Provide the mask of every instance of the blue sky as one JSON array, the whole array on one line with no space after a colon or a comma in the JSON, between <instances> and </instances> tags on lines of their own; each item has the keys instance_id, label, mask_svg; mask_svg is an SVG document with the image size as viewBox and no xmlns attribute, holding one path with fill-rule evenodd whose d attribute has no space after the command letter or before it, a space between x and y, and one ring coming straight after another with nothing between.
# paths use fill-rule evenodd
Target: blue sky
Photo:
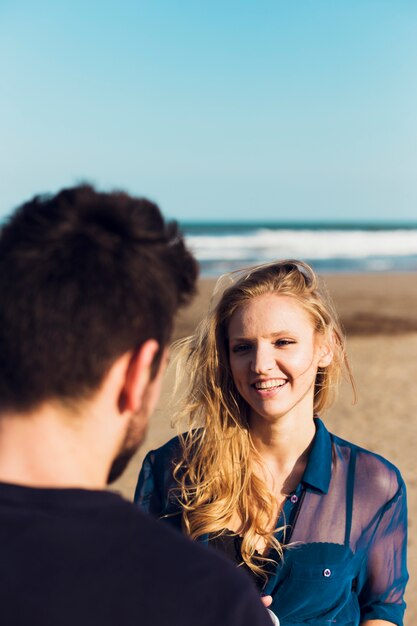
<instances>
[{"instance_id":1,"label":"blue sky","mask_svg":"<svg viewBox=\"0 0 417 626\"><path fill-rule=\"evenodd\" d=\"M35 193L50 191L88 179L103 189L120 188L155 199L167 215L185 220L219 219L230 220L417 220L417 3L413 0L255 0L251 1L131 0L0 0L0 216Z\"/></svg>"}]
</instances>

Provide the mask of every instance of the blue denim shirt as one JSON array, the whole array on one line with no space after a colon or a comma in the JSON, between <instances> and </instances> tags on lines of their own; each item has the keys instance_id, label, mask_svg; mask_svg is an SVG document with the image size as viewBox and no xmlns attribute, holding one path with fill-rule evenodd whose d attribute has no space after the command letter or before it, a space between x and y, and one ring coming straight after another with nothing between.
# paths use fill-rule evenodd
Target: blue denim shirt
<instances>
[{"instance_id":1,"label":"blue denim shirt","mask_svg":"<svg viewBox=\"0 0 417 626\"><path fill-rule=\"evenodd\" d=\"M278 534L277 538L285 544L284 559L276 564L270 573L264 591L273 597L272 610L278 615L282 626L325 625L357 626L364 620L380 619L402 626L405 606L403 595L408 578L406 564L407 522L406 495L405 486L399 471L385 459L329 433L320 419L316 418L316 433L304 475L294 492L288 495L277 523L277 528L286 525L285 536ZM173 490L176 485L172 475L173 466L180 453L179 438L175 438L157 450L149 452L144 461L135 493L135 500L141 508L181 530L181 511ZM209 542L208 535L200 538L201 542Z\"/></svg>"}]
</instances>

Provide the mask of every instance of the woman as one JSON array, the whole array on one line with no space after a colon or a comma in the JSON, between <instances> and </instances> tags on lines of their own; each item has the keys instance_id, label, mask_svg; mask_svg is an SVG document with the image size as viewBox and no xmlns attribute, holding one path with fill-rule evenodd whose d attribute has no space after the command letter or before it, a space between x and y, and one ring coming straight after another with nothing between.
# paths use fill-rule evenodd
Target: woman
<instances>
[{"instance_id":1,"label":"woman","mask_svg":"<svg viewBox=\"0 0 417 626\"><path fill-rule=\"evenodd\" d=\"M181 415L187 419L189 431L146 456L134 498L139 505L195 538L222 550L251 573L262 593L273 597L271 607L283 626L337 624L345 626L403 624L403 595L407 577L405 560L406 540L406 500L404 483L397 469L385 459L330 434L316 415L331 403L343 366L349 371L341 328L331 304L320 290L317 277L309 266L299 261L282 261L243 272L222 294L194 336L181 344L186 357L182 376L187 384Z\"/></svg>"}]
</instances>

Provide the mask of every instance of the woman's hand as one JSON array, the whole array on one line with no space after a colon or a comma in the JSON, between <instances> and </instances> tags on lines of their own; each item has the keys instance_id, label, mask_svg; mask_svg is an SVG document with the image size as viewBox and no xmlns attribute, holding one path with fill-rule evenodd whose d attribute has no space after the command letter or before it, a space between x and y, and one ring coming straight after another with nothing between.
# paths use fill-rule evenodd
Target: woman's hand
<instances>
[{"instance_id":1,"label":"woman's hand","mask_svg":"<svg viewBox=\"0 0 417 626\"><path fill-rule=\"evenodd\" d=\"M391 622L385 621L387 620L368 620L364 622L361 622L360 626L395 626L395 624Z\"/></svg>"},{"instance_id":2,"label":"woman's hand","mask_svg":"<svg viewBox=\"0 0 417 626\"><path fill-rule=\"evenodd\" d=\"M265 607L268 608L272 603L272 596L268 595L264 595L266 596L261 596L261 599Z\"/></svg>"}]
</instances>

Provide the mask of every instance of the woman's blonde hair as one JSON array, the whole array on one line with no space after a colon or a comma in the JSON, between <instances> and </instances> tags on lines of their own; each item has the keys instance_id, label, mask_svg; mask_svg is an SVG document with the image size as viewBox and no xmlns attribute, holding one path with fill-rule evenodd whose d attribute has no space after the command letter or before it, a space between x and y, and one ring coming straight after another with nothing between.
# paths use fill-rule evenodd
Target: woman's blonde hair
<instances>
[{"instance_id":1,"label":"woman's blonde hair","mask_svg":"<svg viewBox=\"0 0 417 626\"><path fill-rule=\"evenodd\" d=\"M295 298L310 316L316 332L325 336L333 353L332 362L325 368L319 368L315 381L314 412L318 412L331 404L344 365L352 381L346 356L344 335L331 301L320 287L317 276L309 265L301 261L285 260L236 272L225 278L232 283L222 291L225 276L220 281L220 289L216 289L213 298L219 300L211 306L208 314L200 323L194 335L177 343L178 372L182 381L183 392L182 401L175 420L181 429L186 425L188 432L180 436L182 447L182 457L174 472L178 485L177 496L182 506L184 530L192 539L205 534L222 534L233 516L237 514L241 522L239 533L242 537L242 557L247 566L258 574L263 575L263 567L268 559L259 555L255 547L260 537L281 556L282 547L275 537L271 521L277 513L275 498L258 472L254 472L254 461L261 465L259 456L252 442L248 424L248 407L236 389L229 366L228 351L228 326L234 312L244 303L254 298L271 293Z\"/></svg>"}]
</instances>

